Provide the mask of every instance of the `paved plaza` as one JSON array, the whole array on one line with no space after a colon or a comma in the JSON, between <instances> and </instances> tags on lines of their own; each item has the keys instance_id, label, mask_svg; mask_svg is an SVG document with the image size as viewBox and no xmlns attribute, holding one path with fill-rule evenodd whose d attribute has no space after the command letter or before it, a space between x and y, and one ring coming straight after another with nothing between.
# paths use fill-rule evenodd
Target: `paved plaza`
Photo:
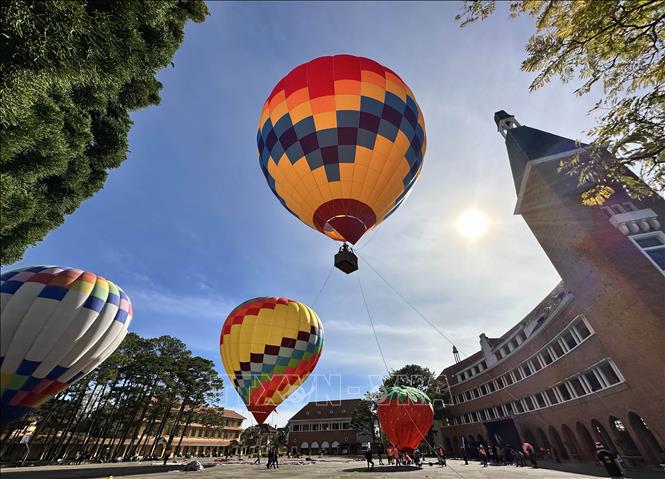
<instances>
[{"instance_id":1,"label":"paved plaza","mask_svg":"<svg viewBox=\"0 0 665 479\"><path fill-rule=\"evenodd\" d=\"M376 466L373 471L367 471L364 461L332 458L323 461L314 461L310 463L285 461L278 469L267 470L264 465L255 465L250 462L229 464L209 463L215 465L198 472L182 472L182 465L140 464L127 463L113 464L91 464L76 466L53 466L10 468L2 468L2 479L80 479L109 478L175 479L185 477L193 479L232 478L236 479L285 478L301 477L310 478L357 478L364 477L397 479L402 478L446 478L469 479L494 478L501 479L580 479L608 477L601 467L593 465L557 465L555 469L546 466L537 469L525 468L516 468L512 466L491 466L484 468L476 462L470 462L468 466L458 460L448 460L449 467L430 466L426 465L421 469L409 467ZM650 479L665 478L665 473L651 470L627 471L625 478Z\"/></svg>"}]
</instances>

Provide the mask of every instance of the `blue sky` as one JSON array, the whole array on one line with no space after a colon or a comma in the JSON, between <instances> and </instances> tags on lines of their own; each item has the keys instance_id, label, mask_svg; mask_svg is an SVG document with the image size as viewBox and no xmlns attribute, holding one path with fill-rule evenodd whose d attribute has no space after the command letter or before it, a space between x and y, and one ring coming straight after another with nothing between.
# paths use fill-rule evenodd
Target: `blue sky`
<instances>
[{"instance_id":1,"label":"blue sky","mask_svg":"<svg viewBox=\"0 0 665 479\"><path fill-rule=\"evenodd\" d=\"M509 20L503 7L489 20L460 30L453 17L462 7L456 3L323 3L214 3L209 4L211 14L204 24L190 24L172 66L158 73L164 86L161 105L134 113L128 161L110 173L107 185L34 248L17 265L58 264L95 271L119 284L132 299L135 314L131 330L144 336L173 335L185 341L194 353L213 359L223 374L218 351L219 331L228 312L241 301L258 296L285 296L312 304L330 270L335 244L292 217L272 195L258 166L255 133L262 104L276 82L297 65L321 55L348 53L372 58L397 72L414 92L425 117L428 145L423 171L409 198L378 230L359 243L359 253L468 356L479 349L477 335L499 336L527 314L560 280L521 218L513 215L515 194L504 144L492 120L494 111L505 108L524 124L581 140L592 119L585 115L594 98L576 98L572 86L556 82L531 94L528 89L532 76L519 70L525 43L534 28L532 18ZM335 270L314 307L326 327L326 343L316 373L324 376L307 380L302 391L317 392L319 398L356 397L375 385L385 370L363 306L357 279ZM452 362L451 347L362 263L360 274L385 358L391 369L415 362L438 372ZM459 235L454 226L457 216L468 208L482 209L491 219L490 232L474 241ZM269 421L281 425L312 396L296 393ZM225 404L249 417L227 380Z\"/></svg>"}]
</instances>

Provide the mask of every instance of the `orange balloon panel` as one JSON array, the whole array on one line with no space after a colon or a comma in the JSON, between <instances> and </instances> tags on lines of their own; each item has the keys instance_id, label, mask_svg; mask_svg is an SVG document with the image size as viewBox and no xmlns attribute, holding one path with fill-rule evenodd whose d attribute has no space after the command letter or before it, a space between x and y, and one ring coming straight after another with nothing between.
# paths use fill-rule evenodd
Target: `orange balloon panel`
<instances>
[{"instance_id":1,"label":"orange balloon panel","mask_svg":"<svg viewBox=\"0 0 665 479\"><path fill-rule=\"evenodd\" d=\"M321 354L323 342L323 327L316 313L305 304L284 298L260 297L246 302L235 308L229 315L222 328L220 340L220 352L227 375L249 410L259 423L263 423L272 411L306 380L316 365Z\"/></svg>"},{"instance_id":2,"label":"orange balloon panel","mask_svg":"<svg viewBox=\"0 0 665 479\"><path fill-rule=\"evenodd\" d=\"M317 58L294 69L277 84L264 104L259 123L257 140L261 167L271 189L286 208L306 224L336 240L355 243L368 231L385 219L403 200L415 181L421 169L426 146L424 119L412 92L394 72L370 59L348 55Z\"/></svg>"}]
</instances>

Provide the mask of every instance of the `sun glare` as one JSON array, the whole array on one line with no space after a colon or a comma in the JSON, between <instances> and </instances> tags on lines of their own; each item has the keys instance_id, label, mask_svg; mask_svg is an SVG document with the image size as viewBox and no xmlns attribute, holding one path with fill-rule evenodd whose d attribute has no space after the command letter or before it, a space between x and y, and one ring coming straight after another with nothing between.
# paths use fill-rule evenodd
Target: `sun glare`
<instances>
[{"instance_id":1,"label":"sun glare","mask_svg":"<svg viewBox=\"0 0 665 479\"><path fill-rule=\"evenodd\" d=\"M467 210L460 215L457 220L457 231L463 236L469 238L477 238L483 236L487 231L489 227L489 220L486 214L478 210Z\"/></svg>"}]
</instances>

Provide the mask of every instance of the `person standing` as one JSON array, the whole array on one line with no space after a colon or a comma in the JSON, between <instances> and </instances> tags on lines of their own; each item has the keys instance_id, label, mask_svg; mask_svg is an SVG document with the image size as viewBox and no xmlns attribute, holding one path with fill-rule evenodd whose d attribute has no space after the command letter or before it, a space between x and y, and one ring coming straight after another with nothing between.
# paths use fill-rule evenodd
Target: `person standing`
<instances>
[{"instance_id":1,"label":"person standing","mask_svg":"<svg viewBox=\"0 0 665 479\"><path fill-rule=\"evenodd\" d=\"M479 453L481 461L483 465L483 467L488 467L488 463L487 452L484 446L482 444L479 448Z\"/></svg>"},{"instance_id":2,"label":"person standing","mask_svg":"<svg viewBox=\"0 0 665 479\"><path fill-rule=\"evenodd\" d=\"M529 459L533 468L537 468L538 467L534 447L530 443L525 441L522 445L522 450L524 453Z\"/></svg>"},{"instance_id":3,"label":"person standing","mask_svg":"<svg viewBox=\"0 0 665 479\"><path fill-rule=\"evenodd\" d=\"M365 457L367 462L367 466L368 470L373 469L374 465L373 458L373 456L371 448L368 448L366 452L365 453Z\"/></svg>"},{"instance_id":4,"label":"person standing","mask_svg":"<svg viewBox=\"0 0 665 479\"><path fill-rule=\"evenodd\" d=\"M462 434L461 439L461 447L462 455L464 462L465 465L468 465L468 461L467 446L465 437Z\"/></svg>"},{"instance_id":5,"label":"person standing","mask_svg":"<svg viewBox=\"0 0 665 479\"><path fill-rule=\"evenodd\" d=\"M413 454L414 464L418 467L422 467L421 462L421 453L419 449L416 449Z\"/></svg>"},{"instance_id":6,"label":"person standing","mask_svg":"<svg viewBox=\"0 0 665 479\"><path fill-rule=\"evenodd\" d=\"M387 449L386 447L386 452L388 463L388 465L392 465L393 463L393 449L392 447L388 447Z\"/></svg>"},{"instance_id":7,"label":"person standing","mask_svg":"<svg viewBox=\"0 0 665 479\"><path fill-rule=\"evenodd\" d=\"M446 459L446 454L445 450L443 446L439 446L438 450L439 456L439 460L441 467L447 466Z\"/></svg>"},{"instance_id":8,"label":"person standing","mask_svg":"<svg viewBox=\"0 0 665 479\"><path fill-rule=\"evenodd\" d=\"M612 478L618 478L623 477L623 470L618 460L618 455L598 442L596 444L596 456L599 462L601 462L605 468L608 475Z\"/></svg>"}]
</instances>

